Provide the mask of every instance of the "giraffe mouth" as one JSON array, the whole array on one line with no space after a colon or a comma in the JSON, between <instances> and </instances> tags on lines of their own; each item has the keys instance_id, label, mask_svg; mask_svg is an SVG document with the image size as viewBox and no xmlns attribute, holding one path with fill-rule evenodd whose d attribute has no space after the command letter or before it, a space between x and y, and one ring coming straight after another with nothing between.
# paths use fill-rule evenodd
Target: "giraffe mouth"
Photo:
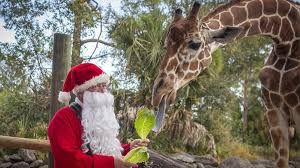
<instances>
[{"instance_id":1,"label":"giraffe mouth","mask_svg":"<svg viewBox=\"0 0 300 168\"><path fill-rule=\"evenodd\" d=\"M167 95L163 96L161 102L160 102L158 110L155 111L155 117L156 121L155 128L153 128L153 131L157 133L159 132L162 127L164 122L165 114L167 106L167 96L165 96Z\"/></svg>"}]
</instances>

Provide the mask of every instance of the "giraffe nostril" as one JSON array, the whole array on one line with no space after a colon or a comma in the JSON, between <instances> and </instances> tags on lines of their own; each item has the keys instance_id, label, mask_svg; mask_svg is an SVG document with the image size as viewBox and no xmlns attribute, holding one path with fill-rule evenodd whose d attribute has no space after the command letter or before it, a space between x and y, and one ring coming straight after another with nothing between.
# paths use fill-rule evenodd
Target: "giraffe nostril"
<instances>
[{"instance_id":1,"label":"giraffe nostril","mask_svg":"<svg viewBox=\"0 0 300 168\"><path fill-rule=\"evenodd\" d=\"M189 43L188 47L194 50L198 50L201 44L200 42L195 43L197 42L192 42L190 43Z\"/></svg>"}]
</instances>

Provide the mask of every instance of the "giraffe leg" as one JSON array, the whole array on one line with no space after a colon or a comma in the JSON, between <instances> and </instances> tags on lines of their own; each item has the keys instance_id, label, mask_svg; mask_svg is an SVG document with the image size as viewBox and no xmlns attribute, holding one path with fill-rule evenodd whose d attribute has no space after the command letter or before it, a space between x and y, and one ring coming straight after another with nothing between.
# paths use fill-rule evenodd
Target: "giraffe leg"
<instances>
[{"instance_id":1,"label":"giraffe leg","mask_svg":"<svg viewBox=\"0 0 300 168\"><path fill-rule=\"evenodd\" d=\"M286 121L278 110L271 110L267 111L267 116L270 127L270 133L275 153L276 168L288 168L289 154L289 141L288 126L288 122Z\"/></svg>"}]
</instances>

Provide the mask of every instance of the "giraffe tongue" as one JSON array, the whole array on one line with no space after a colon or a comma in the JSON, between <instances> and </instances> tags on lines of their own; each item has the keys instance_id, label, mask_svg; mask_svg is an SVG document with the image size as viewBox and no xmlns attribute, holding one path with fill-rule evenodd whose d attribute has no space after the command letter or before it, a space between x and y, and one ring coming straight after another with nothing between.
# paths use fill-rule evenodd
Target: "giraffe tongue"
<instances>
[{"instance_id":1,"label":"giraffe tongue","mask_svg":"<svg viewBox=\"0 0 300 168\"><path fill-rule=\"evenodd\" d=\"M164 120L166 108L167 105L166 104L167 96L164 96L161 101L159 107L158 111L155 112L156 121L156 125L155 128L152 129L153 131L157 133L159 132L161 127L162 127Z\"/></svg>"}]
</instances>

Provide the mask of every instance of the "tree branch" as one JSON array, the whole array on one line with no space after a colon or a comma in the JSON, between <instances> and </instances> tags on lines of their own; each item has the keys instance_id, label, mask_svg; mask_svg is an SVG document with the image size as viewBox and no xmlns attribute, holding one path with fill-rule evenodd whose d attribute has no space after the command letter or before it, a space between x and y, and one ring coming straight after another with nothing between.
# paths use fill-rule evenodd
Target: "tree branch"
<instances>
[{"instance_id":1,"label":"tree branch","mask_svg":"<svg viewBox=\"0 0 300 168\"><path fill-rule=\"evenodd\" d=\"M113 43L106 42L102 40L98 39L100 40L96 39L88 39L84 40L81 40L80 44L81 46L87 43L92 42L97 42L105 45L108 46L115 48L116 48L116 45Z\"/></svg>"}]
</instances>

